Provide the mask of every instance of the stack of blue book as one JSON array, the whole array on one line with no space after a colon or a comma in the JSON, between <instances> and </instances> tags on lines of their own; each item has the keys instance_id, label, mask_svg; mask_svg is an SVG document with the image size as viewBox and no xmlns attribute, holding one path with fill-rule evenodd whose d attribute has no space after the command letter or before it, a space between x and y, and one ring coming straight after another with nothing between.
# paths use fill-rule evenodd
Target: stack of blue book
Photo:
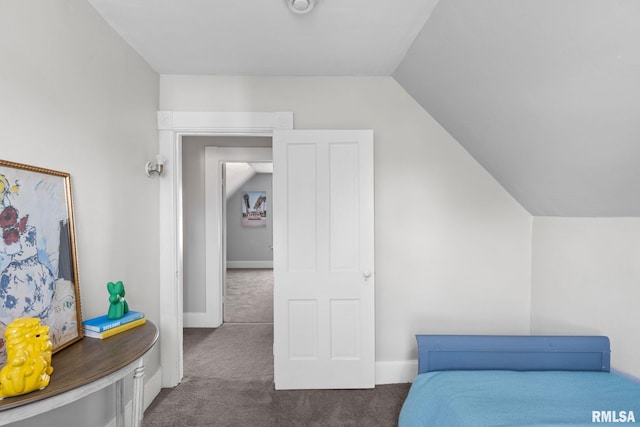
<instances>
[{"instance_id":1,"label":"stack of blue book","mask_svg":"<svg viewBox=\"0 0 640 427\"><path fill-rule=\"evenodd\" d=\"M121 319L109 319L107 315L97 317L83 321L83 331L85 336L95 338L103 339L117 334L141 325L145 323L146 319L144 313L136 311L128 311Z\"/></svg>"}]
</instances>

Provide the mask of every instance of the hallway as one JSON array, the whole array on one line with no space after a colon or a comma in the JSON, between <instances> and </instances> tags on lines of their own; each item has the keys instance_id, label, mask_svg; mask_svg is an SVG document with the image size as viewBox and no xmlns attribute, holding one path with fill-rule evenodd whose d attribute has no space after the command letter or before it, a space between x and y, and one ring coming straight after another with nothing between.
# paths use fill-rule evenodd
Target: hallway
<instances>
[{"instance_id":1,"label":"hallway","mask_svg":"<svg viewBox=\"0 0 640 427\"><path fill-rule=\"evenodd\" d=\"M273 323L273 269L226 269L225 288L224 323Z\"/></svg>"}]
</instances>

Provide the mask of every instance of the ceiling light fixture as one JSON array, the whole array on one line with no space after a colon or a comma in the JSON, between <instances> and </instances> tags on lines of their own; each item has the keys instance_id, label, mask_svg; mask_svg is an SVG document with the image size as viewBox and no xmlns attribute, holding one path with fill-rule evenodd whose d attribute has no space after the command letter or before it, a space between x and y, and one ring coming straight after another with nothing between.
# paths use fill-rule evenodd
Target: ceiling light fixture
<instances>
[{"instance_id":1,"label":"ceiling light fixture","mask_svg":"<svg viewBox=\"0 0 640 427\"><path fill-rule=\"evenodd\" d=\"M313 8L317 0L285 0L290 10L294 13L298 14L302 14L310 12Z\"/></svg>"}]
</instances>

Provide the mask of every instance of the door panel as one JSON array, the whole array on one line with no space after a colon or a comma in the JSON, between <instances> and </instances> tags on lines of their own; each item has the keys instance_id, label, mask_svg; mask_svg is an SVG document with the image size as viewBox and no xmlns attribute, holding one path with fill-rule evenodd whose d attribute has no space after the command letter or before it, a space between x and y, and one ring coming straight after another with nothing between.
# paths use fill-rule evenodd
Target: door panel
<instances>
[{"instance_id":1,"label":"door panel","mask_svg":"<svg viewBox=\"0 0 640 427\"><path fill-rule=\"evenodd\" d=\"M288 147L286 164L287 168L287 188L285 189L288 203L286 207L288 236L288 269L292 272L316 272L317 255L316 250L318 238L316 227L318 223L318 210L316 205L317 181L315 170L315 147L311 144L301 144Z\"/></svg>"},{"instance_id":2,"label":"door panel","mask_svg":"<svg viewBox=\"0 0 640 427\"><path fill-rule=\"evenodd\" d=\"M273 151L274 157L274 329L275 383L277 389L316 388L369 388L375 385L375 350L373 212L373 131L300 131L274 131Z\"/></svg>"}]
</instances>

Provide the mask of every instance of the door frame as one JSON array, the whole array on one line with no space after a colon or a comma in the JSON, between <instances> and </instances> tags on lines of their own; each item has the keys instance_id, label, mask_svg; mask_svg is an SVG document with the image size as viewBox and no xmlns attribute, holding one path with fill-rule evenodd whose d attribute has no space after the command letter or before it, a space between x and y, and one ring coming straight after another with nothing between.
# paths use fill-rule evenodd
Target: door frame
<instances>
[{"instance_id":1,"label":"door frame","mask_svg":"<svg viewBox=\"0 0 640 427\"><path fill-rule=\"evenodd\" d=\"M198 136L263 136L272 137L275 129L293 129L293 112L188 112L158 111L157 116L158 124L159 154L165 158L165 172L159 181L159 301L160 354L162 371L162 387L175 387L183 379L183 281L182 188L182 137L191 135ZM274 252L274 258L278 255Z\"/></svg>"}]
</instances>

